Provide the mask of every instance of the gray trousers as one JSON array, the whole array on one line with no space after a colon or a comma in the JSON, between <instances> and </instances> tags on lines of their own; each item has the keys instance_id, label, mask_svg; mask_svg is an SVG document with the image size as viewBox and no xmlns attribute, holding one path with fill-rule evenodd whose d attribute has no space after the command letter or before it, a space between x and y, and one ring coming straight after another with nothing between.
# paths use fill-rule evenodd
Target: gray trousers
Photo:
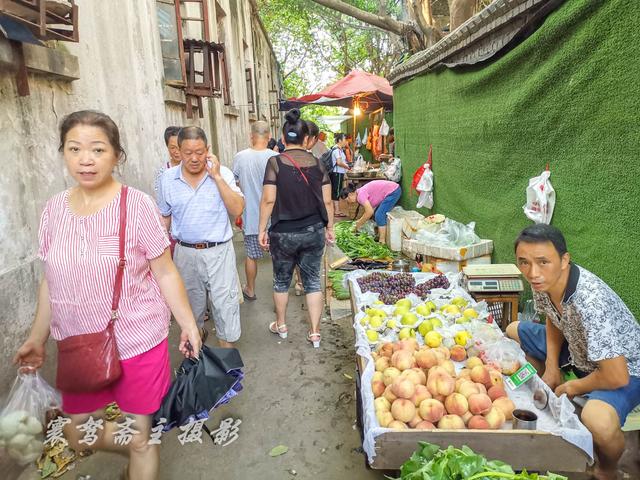
<instances>
[{"instance_id":1,"label":"gray trousers","mask_svg":"<svg viewBox=\"0 0 640 480\"><path fill-rule=\"evenodd\" d=\"M193 313L199 328L204 327L204 318L207 306L207 292L213 309L213 319L215 324L217 337L223 341L235 342L239 339L241 334L238 278L236 268L236 259L232 240L223 244L206 249L197 249L176 245L173 260L182 277Z\"/></svg>"}]
</instances>

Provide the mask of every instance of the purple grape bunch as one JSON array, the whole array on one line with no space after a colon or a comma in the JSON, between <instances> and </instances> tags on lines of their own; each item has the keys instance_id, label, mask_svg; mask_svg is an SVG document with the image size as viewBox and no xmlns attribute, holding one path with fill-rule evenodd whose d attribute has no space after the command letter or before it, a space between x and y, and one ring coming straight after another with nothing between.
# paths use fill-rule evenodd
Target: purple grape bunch
<instances>
[{"instance_id":1,"label":"purple grape bunch","mask_svg":"<svg viewBox=\"0 0 640 480\"><path fill-rule=\"evenodd\" d=\"M414 293L422 298L426 297L433 288L449 288L449 281L444 275L440 275L420 285L416 285L414 276L408 273L392 274L380 272L375 272L358 279L358 284L363 292L371 292L378 293L381 301L388 305L394 304L399 300L412 293Z\"/></svg>"}]
</instances>

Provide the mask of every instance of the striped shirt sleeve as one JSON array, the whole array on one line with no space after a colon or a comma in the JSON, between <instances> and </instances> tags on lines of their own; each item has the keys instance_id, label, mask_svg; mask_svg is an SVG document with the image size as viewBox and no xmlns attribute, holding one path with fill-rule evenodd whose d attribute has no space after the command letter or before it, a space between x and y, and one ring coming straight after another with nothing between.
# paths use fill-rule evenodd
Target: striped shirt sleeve
<instances>
[{"instance_id":1,"label":"striped shirt sleeve","mask_svg":"<svg viewBox=\"0 0 640 480\"><path fill-rule=\"evenodd\" d=\"M163 254L166 248L169 247L170 243L158 209L148 195L141 195L138 207L138 223L137 227L138 235L138 244L140 249L148 260L156 258Z\"/></svg>"},{"instance_id":2,"label":"striped shirt sleeve","mask_svg":"<svg viewBox=\"0 0 640 480\"><path fill-rule=\"evenodd\" d=\"M49 221L49 215L48 202L44 209L41 216L39 228L38 233L39 247L38 252L38 256L42 261L46 261L47 256L49 249L50 244Z\"/></svg>"}]
</instances>

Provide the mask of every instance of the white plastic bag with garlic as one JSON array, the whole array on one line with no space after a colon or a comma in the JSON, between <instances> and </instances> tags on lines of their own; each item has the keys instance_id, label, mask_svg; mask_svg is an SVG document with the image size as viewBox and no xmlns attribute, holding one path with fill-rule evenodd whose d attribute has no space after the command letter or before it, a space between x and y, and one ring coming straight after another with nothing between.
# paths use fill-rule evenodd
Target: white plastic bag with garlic
<instances>
[{"instance_id":1,"label":"white plastic bag with garlic","mask_svg":"<svg viewBox=\"0 0 640 480\"><path fill-rule=\"evenodd\" d=\"M0 450L5 450L11 459L20 465L25 465L36 460L43 451L43 438L47 411L60 408L61 402L60 395L35 371L23 368L19 371L5 404L0 412Z\"/></svg>"}]
</instances>

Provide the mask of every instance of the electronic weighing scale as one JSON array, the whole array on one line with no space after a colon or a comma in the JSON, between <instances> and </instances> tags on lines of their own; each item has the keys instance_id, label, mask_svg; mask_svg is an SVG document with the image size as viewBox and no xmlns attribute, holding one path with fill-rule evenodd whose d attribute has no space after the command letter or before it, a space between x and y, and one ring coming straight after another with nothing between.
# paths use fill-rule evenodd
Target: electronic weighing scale
<instances>
[{"instance_id":1,"label":"electronic weighing scale","mask_svg":"<svg viewBox=\"0 0 640 480\"><path fill-rule=\"evenodd\" d=\"M518 293L524 291L524 284L521 277L521 273L515 264L488 264L486 265L471 265L463 268L465 286L470 293L480 293L484 294L495 293Z\"/></svg>"}]
</instances>

